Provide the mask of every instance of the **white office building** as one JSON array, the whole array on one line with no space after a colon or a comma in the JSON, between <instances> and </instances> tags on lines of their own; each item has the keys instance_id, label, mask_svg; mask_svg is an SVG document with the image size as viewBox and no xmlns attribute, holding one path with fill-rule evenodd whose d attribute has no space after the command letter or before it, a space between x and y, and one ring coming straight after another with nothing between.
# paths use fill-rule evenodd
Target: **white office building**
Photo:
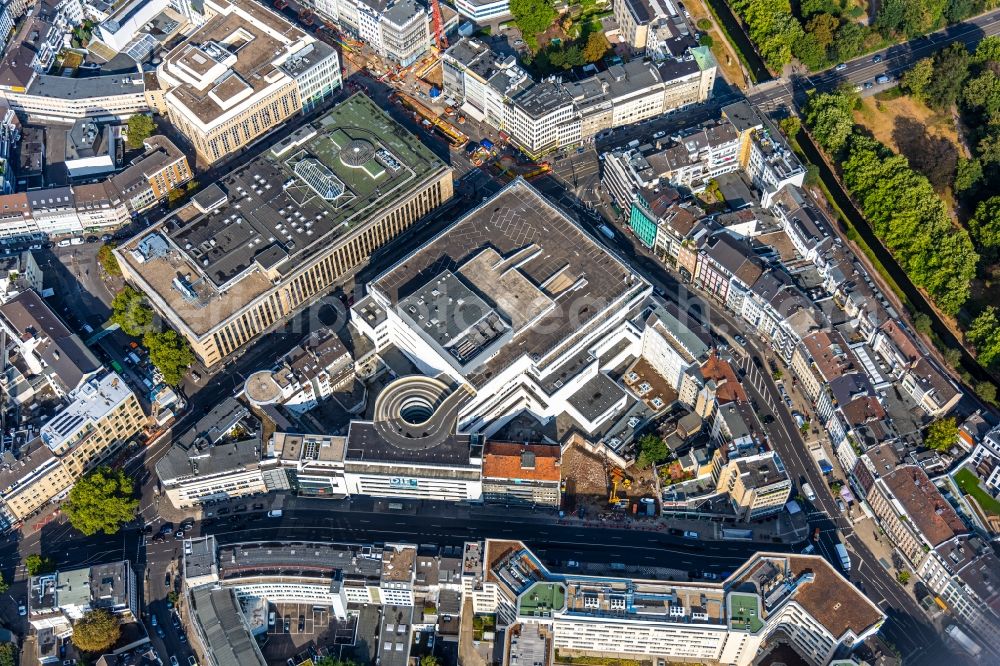
<instances>
[{"instance_id":1,"label":"white office building","mask_svg":"<svg viewBox=\"0 0 1000 666\"><path fill-rule=\"evenodd\" d=\"M391 344L406 353L425 376L443 375L469 392L456 411L459 432L495 432L509 418L525 409L543 421L567 412L589 433L619 414L628 401L628 393L603 371L640 352L641 330L632 323L652 287L528 184L519 178L368 285L369 295L355 306L352 317L357 327L380 350ZM439 257L464 258L463 263L441 267Z\"/></svg>"}]
</instances>

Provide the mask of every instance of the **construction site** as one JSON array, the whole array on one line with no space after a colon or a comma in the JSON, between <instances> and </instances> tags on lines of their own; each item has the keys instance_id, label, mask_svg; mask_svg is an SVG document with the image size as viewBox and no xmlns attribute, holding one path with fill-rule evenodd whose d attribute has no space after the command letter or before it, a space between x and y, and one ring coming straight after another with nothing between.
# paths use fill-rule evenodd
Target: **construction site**
<instances>
[{"instance_id":1,"label":"construction site","mask_svg":"<svg viewBox=\"0 0 1000 666\"><path fill-rule=\"evenodd\" d=\"M628 517L657 516L656 483L652 470L639 470L633 465L624 469L606 457L591 451L577 443L572 443L564 450L561 463L563 482L563 511L567 514L601 520L624 520Z\"/></svg>"}]
</instances>

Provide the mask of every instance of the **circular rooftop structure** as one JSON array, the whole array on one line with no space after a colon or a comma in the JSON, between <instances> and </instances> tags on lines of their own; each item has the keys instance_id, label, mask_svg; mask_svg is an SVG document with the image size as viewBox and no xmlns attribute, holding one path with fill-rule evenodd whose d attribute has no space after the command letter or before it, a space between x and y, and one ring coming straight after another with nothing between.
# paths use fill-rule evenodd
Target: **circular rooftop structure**
<instances>
[{"instance_id":1,"label":"circular rooftop structure","mask_svg":"<svg viewBox=\"0 0 1000 666\"><path fill-rule=\"evenodd\" d=\"M245 382L244 392L248 400L255 405L260 406L277 402L281 396L281 389L275 380L272 372L268 370L262 370L254 373L248 376Z\"/></svg>"},{"instance_id":2,"label":"circular rooftop structure","mask_svg":"<svg viewBox=\"0 0 1000 666\"><path fill-rule=\"evenodd\" d=\"M372 160L375 154L375 146L369 141L365 139L353 139L340 151L340 159L344 165L353 168L359 168Z\"/></svg>"},{"instance_id":3,"label":"circular rooftop structure","mask_svg":"<svg viewBox=\"0 0 1000 666\"><path fill-rule=\"evenodd\" d=\"M459 409L469 396L468 390L463 387L453 391L441 380L425 376L408 376L394 380L381 391L375 401L373 422L377 431L385 440L398 448L413 451L432 449L452 435Z\"/></svg>"}]
</instances>

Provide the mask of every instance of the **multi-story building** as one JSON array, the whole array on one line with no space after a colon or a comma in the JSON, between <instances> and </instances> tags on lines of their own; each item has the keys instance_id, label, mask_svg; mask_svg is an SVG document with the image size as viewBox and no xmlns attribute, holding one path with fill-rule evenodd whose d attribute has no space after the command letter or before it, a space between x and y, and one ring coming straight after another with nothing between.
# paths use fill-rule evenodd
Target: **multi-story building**
<instances>
[{"instance_id":1,"label":"multi-story building","mask_svg":"<svg viewBox=\"0 0 1000 666\"><path fill-rule=\"evenodd\" d=\"M192 172L184 155L164 136L154 136L145 140L146 151L122 171L101 182L53 188L32 190L28 193L0 195L0 237L23 237L35 235L53 236L79 233L83 231L102 231L123 226L131 220L131 216L147 209L166 198L170 190L178 188L191 179Z\"/></svg>"},{"instance_id":2,"label":"multi-story building","mask_svg":"<svg viewBox=\"0 0 1000 666\"><path fill-rule=\"evenodd\" d=\"M386 386L376 399L373 421L352 421L348 427L344 466L348 494L381 497L404 497L458 501L479 500L482 495L483 438L479 435L461 432L456 429L458 411L469 396L469 390L464 385L453 391L441 380L417 375L400 378Z\"/></svg>"},{"instance_id":3,"label":"multi-story building","mask_svg":"<svg viewBox=\"0 0 1000 666\"><path fill-rule=\"evenodd\" d=\"M473 39L462 39L444 53L444 92L461 104L464 111L506 133L515 144L529 155L536 156L552 150L590 140L602 131L651 118L668 110L707 99L711 92L717 66L709 51L703 48L681 64L656 65L638 60L615 66L574 83L549 80L535 82L519 67L513 57L499 58L484 44Z\"/></svg>"},{"instance_id":4,"label":"multi-story building","mask_svg":"<svg viewBox=\"0 0 1000 666\"><path fill-rule=\"evenodd\" d=\"M94 36L115 53L125 50L136 34L148 23L164 10L172 4L169 0L132 0L117 5L109 16L95 26Z\"/></svg>"},{"instance_id":5,"label":"multi-story building","mask_svg":"<svg viewBox=\"0 0 1000 666\"><path fill-rule=\"evenodd\" d=\"M610 659L681 660L740 665L752 663L761 645L777 632L785 636L812 663L828 663L840 648L850 648L877 632L886 615L821 557L758 553L721 583L673 582L586 575L554 575L520 542L488 540L472 558L467 547L463 584L476 612L495 612L499 629L528 623L542 625L561 655Z\"/></svg>"},{"instance_id":6,"label":"multi-story building","mask_svg":"<svg viewBox=\"0 0 1000 666\"><path fill-rule=\"evenodd\" d=\"M780 460L772 450L762 454L737 457L730 457L721 453L721 449L717 449L716 454L720 459L717 466L716 483L718 492L727 494L738 519L746 521L752 521L772 515L783 509L790 495L792 484Z\"/></svg>"},{"instance_id":7,"label":"multi-story building","mask_svg":"<svg viewBox=\"0 0 1000 666\"><path fill-rule=\"evenodd\" d=\"M65 638L73 633L73 624L91 610L102 609L116 616L123 622L136 621L140 616L135 574L128 560L103 564L33 576L29 578L27 602L28 619L35 631L49 630Z\"/></svg>"},{"instance_id":8,"label":"multi-story building","mask_svg":"<svg viewBox=\"0 0 1000 666\"><path fill-rule=\"evenodd\" d=\"M484 451L482 475L483 499L488 502L510 505L526 505L559 508L561 499L560 486L561 482L560 449L559 445L541 444L521 444L509 442L487 441Z\"/></svg>"},{"instance_id":9,"label":"multi-story building","mask_svg":"<svg viewBox=\"0 0 1000 666\"><path fill-rule=\"evenodd\" d=\"M286 489L301 496L334 497L347 496L347 489L344 467L346 437L340 436L309 434L299 434L275 432L267 444L267 458L261 462L262 474L266 486L270 489Z\"/></svg>"},{"instance_id":10,"label":"multi-story building","mask_svg":"<svg viewBox=\"0 0 1000 666\"><path fill-rule=\"evenodd\" d=\"M502 20L511 17L509 5L509 0L456 0L455 7L461 16L468 19L474 23L480 25Z\"/></svg>"},{"instance_id":11,"label":"multi-story building","mask_svg":"<svg viewBox=\"0 0 1000 666\"><path fill-rule=\"evenodd\" d=\"M72 188L67 186L37 190L32 190L27 193L29 209L39 232L49 235L59 235L75 233L81 231L83 227L77 212Z\"/></svg>"},{"instance_id":12,"label":"multi-story building","mask_svg":"<svg viewBox=\"0 0 1000 666\"><path fill-rule=\"evenodd\" d=\"M519 178L369 284L367 297L355 304L351 320L379 352L391 344L408 355L424 375L444 374L464 387L472 386L457 412L459 430L491 435L512 415L526 409L543 420L567 412L585 432L592 432L618 415L629 401L628 393L603 371L640 350L641 330L631 320L640 314L651 286L527 183ZM440 268L440 256L464 258L461 264Z\"/></svg>"},{"instance_id":13,"label":"multi-story building","mask_svg":"<svg viewBox=\"0 0 1000 666\"><path fill-rule=\"evenodd\" d=\"M266 492L268 488L262 474L260 462L263 455L260 425L242 404L231 397L217 405L188 430L176 438L168 451L156 464L156 472L167 497L175 507L184 508L201 505L205 502Z\"/></svg>"},{"instance_id":14,"label":"multi-story building","mask_svg":"<svg viewBox=\"0 0 1000 666\"><path fill-rule=\"evenodd\" d=\"M105 461L123 448L128 439L139 432L146 425L146 418L135 396L118 374L110 373L99 379L90 379L67 395L69 402L41 427L37 442L29 445L26 453L6 470L0 480L0 494L6 513L15 520L22 520L65 492L76 478Z\"/></svg>"},{"instance_id":15,"label":"multi-story building","mask_svg":"<svg viewBox=\"0 0 1000 666\"><path fill-rule=\"evenodd\" d=\"M366 97L357 94L317 120L297 130L255 160L228 175L211 188L212 197L195 196L196 201L116 249L125 277L145 293L155 309L190 342L197 357L207 366L214 366L287 318L311 298L351 275L373 252L452 196L452 172L443 162ZM198 202L211 198L209 209ZM178 214L190 221L178 225Z\"/></svg>"},{"instance_id":16,"label":"multi-story building","mask_svg":"<svg viewBox=\"0 0 1000 666\"><path fill-rule=\"evenodd\" d=\"M952 615L983 640L984 645L1000 645L1000 613L997 609L1000 602L1000 588L996 583L996 572L1000 570L1000 560L986 542L978 535L957 535L933 548L916 571L928 588Z\"/></svg>"},{"instance_id":17,"label":"multi-story building","mask_svg":"<svg viewBox=\"0 0 1000 666\"><path fill-rule=\"evenodd\" d=\"M14 165L17 161L18 144L21 138L21 123L13 109L4 101L0 101L0 171L0 196L12 193L15 188L15 169Z\"/></svg>"},{"instance_id":18,"label":"multi-story building","mask_svg":"<svg viewBox=\"0 0 1000 666\"><path fill-rule=\"evenodd\" d=\"M107 181L74 186L73 191L76 210L82 229L86 231L100 231L111 228L117 228L123 226L131 221L131 214L129 208L119 192Z\"/></svg>"},{"instance_id":19,"label":"multi-story building","mask_svg":"<svg viewBox=\"0 0 1000 666\"><path fill-rule=\"evenodd\" d=\"M255 373L246 378L245 395L250 402L259 406L278 402L297 415L307 412L335 393L341 393L350 399L344 407L351 411L358 411L364 407L364 396L354 396L352 391L355 377L354 359L336 335L330 332L323 334L316 332L285 355L275 369Z\"/></svg>"},{"instance_id":20,"label":"multi-story building","mask_svg":"<svg viewBox=\"0 0 1000 666\"><path fill-rule=\"evenodd\" d=\"M121 196L130 212L137 213L145 210L166 198L171 190L179 188L193 177L186 156L170 140L163 136L155 135L144 140L145 153L133 161L131 165L109 179L109 183Z\"/></svg>"},{"instance_id":21,"label":"multi-story building","mask_svg":"<svg viewBox=\"0 0 1000 666\"><path fill-rule=\"evenodd\" d=\"M167 88L165 102L171 123L191 142L201 161L211 164L236 151L278 126L307 106L313 106L340 85L340 66L336 51L291 24L277 13L248 0L207 0L205 9L210 18L164 57L157 69L158 80Z\"/></svg>"},{"instance_id":22,"label":"multi-story building","mask_svg":"<svg viewBox=\"0 0 1000 666\"><path fill-rule=\"evenodd\" d=\"M96 121L122 121L138 113L145 113L149 111L143 74L137 72L133 74L115 74L76 78L44 74L32 77L30 83L21 89L4 90L0 87L0 94L14 110L27 116L35 122L70 122L84 118Z\"/></svg>"}]
</instances>

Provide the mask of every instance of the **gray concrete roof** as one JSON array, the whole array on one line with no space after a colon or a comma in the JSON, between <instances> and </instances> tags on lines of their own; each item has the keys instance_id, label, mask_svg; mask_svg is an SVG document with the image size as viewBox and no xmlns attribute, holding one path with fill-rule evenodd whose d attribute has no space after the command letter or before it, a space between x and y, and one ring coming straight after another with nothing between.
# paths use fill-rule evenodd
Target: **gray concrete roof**
<instances>
[{"instance_id":1,"label":"gray concrete roof","mask_svg":"<svg viewBox=\"0 0 1000 666\"><path fill-rule=\"evenodd\" d=\"M199 633L205 637L205 648L211 653L215 666L267 666L267 663L250 631L233 589L212 589L203 587L194 590L191 595L192 603L191 613L198 626Z\"/></svg>"}]
</instances>

